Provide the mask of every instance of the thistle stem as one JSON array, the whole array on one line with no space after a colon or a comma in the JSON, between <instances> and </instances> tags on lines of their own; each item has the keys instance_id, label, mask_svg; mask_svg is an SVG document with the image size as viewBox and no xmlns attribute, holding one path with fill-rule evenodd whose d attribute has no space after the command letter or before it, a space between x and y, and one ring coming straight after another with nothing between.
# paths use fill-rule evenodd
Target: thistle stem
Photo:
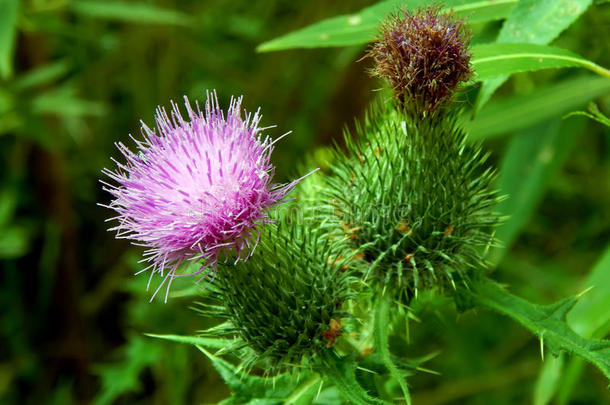
<instances>
[{"instance_id":1,"label":"thistle stem","mask_svg":"<svg viewBox=\"0 0 610 405\"><path fill-rule=\"evenodd\" d=\"M389 293L379 292L378 299L374 314L373 333L375 341L375 347L382 361L392 376L399 384L403 393L404 398L407 405L411 405L411 398L405 377L392 361L389 348L389 336L388 332L390 321L390 311L392 300Z\"/></svg>"}]
</instances>

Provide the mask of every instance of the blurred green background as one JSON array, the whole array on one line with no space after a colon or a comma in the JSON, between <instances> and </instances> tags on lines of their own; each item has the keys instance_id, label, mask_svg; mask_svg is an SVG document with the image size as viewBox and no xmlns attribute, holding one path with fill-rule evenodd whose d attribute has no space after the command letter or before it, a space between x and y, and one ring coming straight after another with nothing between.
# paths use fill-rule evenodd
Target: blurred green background
<instances>
[{"instance_id":1,"label":"blurred green background","mask_svg":"<svg viewBox=\"0 0 610 405\"><path fill-rule=\"evenodd\" d=\"M229 393L206 359L192 347L148 339L143 332L194 334L210 323L190 308L196 298L177 291L166 305L160 298L149 304L150 292L145 291L147 276L134 277L142 250L113 238L104 221L113 214L96 203L108 203L111 197L100 189L101 168L113 166L109 156L118 156L113 142L132 144L127 134L139 135L139 119L152 126L155 107L187 96L203 101L206 89L216 89L223 107L232 95L244 95L244 105L250 112L261 106L264 125L278 125L266 133L275 136L294 131L279 143L273 156L279 182L297 174L297 163L318 147L340 140L343 128L361 117L381 84L368 76L369 60L359 61L366 51L363 47L290 51L261 54L254 52L259 43L328 17L357 10L373 2L361 0L348 2L268 0L258 2L239 0L106 2L67 0L0 0L0 58L0 128L0 404L126 403L167 404L217 403ZM533 203L534 215L524 214L523 229L497 269L497 278L512 285L514 291L542 304L583 290L582 281L610 239L610 139L608 128L582 117L562 120L563 111L553 109L551 114L528 122L524 127L503 132L501 124L492 125L497 136L486 141L494 162L501 166L507 153L520 153L527 160L528 141L551 131L569 131L560 160L542 174ZM416 404L529 404L541 364L538 341L519 326L491 313L481 312L458 316L445 299L423 300L418 315L422 322L411 326L411 346L403 350L413 356L439 351L439 355L425 366L443 375L420 374L411 379ZM610 66L610 4L600 4L588 11L555 42L605 66ZM553 83L587 81L578 70L518 74L502 87L489 107L499 118L505 111L501 100L528 96ZM574 404L610 404L607 382L599 371L588 367L571 397ZM493 38L502 25L498 22L474 28L481 38ZM602 111L609 112L610 98L607 91L592 96ZM508 146L509 139L524 139L518 146ZM11 39L12 20L17 23L16 35Z\"/></svg>"}]
</instances>

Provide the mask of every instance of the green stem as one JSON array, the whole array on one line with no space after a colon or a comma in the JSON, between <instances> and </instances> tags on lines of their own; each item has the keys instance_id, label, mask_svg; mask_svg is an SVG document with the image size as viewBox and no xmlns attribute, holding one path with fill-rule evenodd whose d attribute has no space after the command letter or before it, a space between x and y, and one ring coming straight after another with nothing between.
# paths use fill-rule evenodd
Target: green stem
<instances>
[{"instance_id":1,"label":"green stem","mask_svg":"<svg viewBox=\"0 0 610 405\"><path fill-rule=\"evenodd\" d=\"M366 392L358 382L355 375L356 364L353 359L345 358L339 358L334 352L329 351L323 354L321 363L319 367L323 375L328 378L347 399L356 405L390 405L390 403L371 396Z\"/></svg>"},{"instance_id":2,"label":"green stem","mask_svg":"<svg viewBox=\"0 0 610 405\"><path fill-rule=\"evenodd\" d=\"M400 371L392 361L389 346L389 335L388 331L390 322L390 311L392 300L389 293L379 292L378 297L377 304L375 309L373 326L374 330L373 334L375 341L375 347L382 361L392 376L400 385L405 400L407 405L411 405L411 399L405 376Z\"/></svg>"}]
</instances>

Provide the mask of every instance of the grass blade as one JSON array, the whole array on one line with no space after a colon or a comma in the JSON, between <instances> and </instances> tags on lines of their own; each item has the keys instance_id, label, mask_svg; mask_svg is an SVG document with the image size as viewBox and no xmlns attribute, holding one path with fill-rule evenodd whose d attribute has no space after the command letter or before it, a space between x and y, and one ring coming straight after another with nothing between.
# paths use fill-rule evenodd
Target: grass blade
<instances>
[{"instance_id":1,"label":"grass blade","mask_svg":"<svg viewBox=\"0 0 610 405\"><path fill-rule=\"evenodd\" d=\"M496 237L503 246L491 249L488 260L495 265L499 263L531 216L541 200L551 180L567 156L577 136L582 131L584 119L569 121L554 121L538 125L511 138L509 145L500 169L497 186L501 194L509 196L497 206L497 210L504 216L508 216L507 220L498 227Z\"/></svg>"},{"instance_id":2,"label":"grass blade","mask_svg":"<svg viewBox=\"0 0 610 405\"><path fill-rule=\"evenodd\" d=\"M354 14L337 16L313 24L301 29L263 43L258 46L257 51L262 52L267 52L298 48L309 48L334 47L363 44L374 40L380 21L399 6L413 9L427 2L423 0L386 0L369 7L365 8ZM443 2L447 9L452 9L457 16L466 17L469 22L482 22L502 19L509 15L517 0L448 0Z\"/></svg>"},{"instance_id":3,"label":"grass blade","mask_svg":"<svg viewBox=\"0 0 610 405\"><path fill-rule=\"evenodd\" d=\"M12 61L15 45L17 29L17 25L19 10L19 0L4 0L0 2L0 78L7 79L12 75Z\"/></svg>"},{"instance_id":4,"label":"grass blade","mask_svg":"<svg viewBox=\"0 0 610 405\"><path fill-rule=\"evenodd\" d=\"M591 4L593 0L548 0L544 1L534 0L521 0L512 11L505 22L496 42L507 43L515 43L524 42L536 44L548 44L577 19ZM476 104L476 111L480 110L498 88L508 79L506 75L486 81L481 87Z\"/></svg>"},{"instance_id":5,"label":"grass blade","mask_svg":"<svg viewBox=\"0 0 610 405\"><path fill-rule=\"evenodd\" d=\"M473 56L471 61L475 69L477 76L474 80L483 81L495 77L521 72L553 68L574 67L580 67L588 69L604 77L610 78L610 71L570 51L564 49L542 45L523 43L496 43L492 44L478 45L471 48Z\"/></svg>"},{"instance_id":6,"label":"grass blade","mask_svg":"<svg viewBox=\"0 0 610 405\"><path fill-rule=\"evenodd\" d=\"M87 0L79 0L71 3L72 10L76 13L87 17L141 24L160 24L185 26L190 24L191 19L188 15L174 10L162 8L151 4L128 2Z\"/></svg>"},{"instance_id":7,"label":"grass blade","mask_svg":"<svg viewBox=\"0 0 610 405\"><path fill-rule=\"evenodd\" d=\"M600 96L610 92L610 80L604 78L581 76L542 88L537 89L530 94L517 96L504 100L492 102L478 114L474 120L466 123L469 133L469 139L475 141L513 132L526 128L554 117L558 117L572 110L583 106L588 102Z\"/></svg>"}]
</instances>

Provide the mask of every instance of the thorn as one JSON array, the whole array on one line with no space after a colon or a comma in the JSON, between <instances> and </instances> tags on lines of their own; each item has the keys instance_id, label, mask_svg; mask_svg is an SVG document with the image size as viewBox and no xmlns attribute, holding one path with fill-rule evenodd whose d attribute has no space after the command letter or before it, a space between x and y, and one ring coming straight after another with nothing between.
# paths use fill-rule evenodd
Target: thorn
<instances>
[{"instance_id":1,"label":"thorn","mask_svg":"<svg viewBox=\"0 0 610 405\"><path fill-rule=\"evenodd\" d=\"M316 397L317 400L320 394L323 386L324 380L323 378L322 380L321 378L320 383Z\"/></svg>"},{"instance_id":2,"label":"thorn","mask_svg":"<svg viewBox=\"0 0 610 405\"><path fill-rule=\"evenodd\" d=\"M359 366L356 367L356 368L365 372L367 372L371 374L372 374L376 375L380 373L375 372L377 371L372 370Z\"/></svg>"},{"instance_id":3,"label":"thorn","mask_svg":"<svg viewBox=\"0 0 610 405\"><path fill-rule=\"evenodd\" d=\"M579 298L586 294L588 292L596 286L591 286L587 288L581 292L576 295L577 298Z\"/></svg>"},{"instance_id":4,"label":"thorn","mask_svg":"<svg viewBox=\"0 0 610 405\"><path fill-rule=\"evenodd\" d=\"M544 360L544 339L543 334L541 334L540 339L540 344L541 358L543 362Z\"/></svg>"},{"instance_id":5,"label":"thorn","mask_svg":"<svg viewBox=\"0 0 610 405\"><path fill-rule=\"evenodd\" d=\"M417 368L416 366L416 370L424 372L435 375L440 376L443 374L434 370L418 366Z\"/></svg>"}]
</instances>

